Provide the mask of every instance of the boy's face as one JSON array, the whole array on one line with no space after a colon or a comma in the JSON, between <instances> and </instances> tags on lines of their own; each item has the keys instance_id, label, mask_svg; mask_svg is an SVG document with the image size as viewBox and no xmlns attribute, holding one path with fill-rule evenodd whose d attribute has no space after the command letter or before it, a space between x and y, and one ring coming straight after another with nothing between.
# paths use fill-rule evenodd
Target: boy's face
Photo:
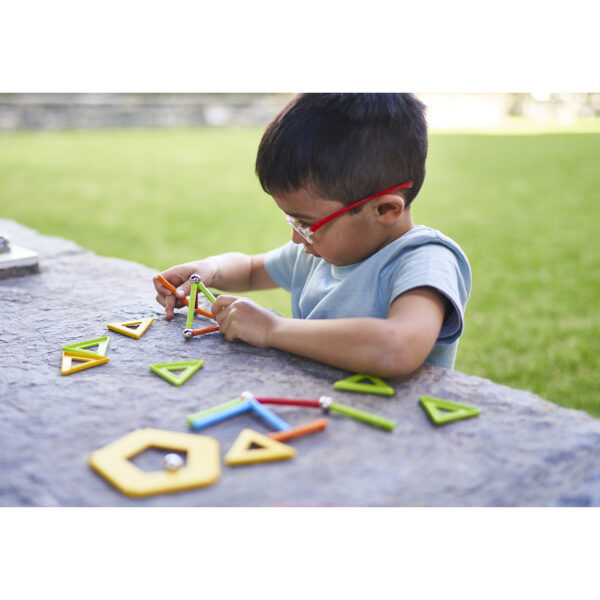
<instances>
[{"instance_id":1,"label":"boy's face","mask_svg":"<svg viewBox=\"0 0 600 600\"><path fill-rule=\"evenodd\" d=\"M349 265L362 261L376 252L390 241L386 237L386 233L376 217L373 204L369 203L363 206L361 211L355 214L344 213L319 228L312 236L312 243L308 243L296 230L292 228L292 242L304 245L306 253L322 258L332 265L339 266ZM345 206L343 203L322 198L304 189L282 194L274 194L273 197L279 208L302 226L310 226Z\"/></svg>"}]
</instances>

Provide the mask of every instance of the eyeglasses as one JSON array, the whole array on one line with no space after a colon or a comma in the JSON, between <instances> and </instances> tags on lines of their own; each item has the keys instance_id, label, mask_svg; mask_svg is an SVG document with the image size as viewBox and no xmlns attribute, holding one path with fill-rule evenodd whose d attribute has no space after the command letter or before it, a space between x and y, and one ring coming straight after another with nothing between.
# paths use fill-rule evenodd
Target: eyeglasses
<instances>
[{"instance_id":1,"label":"eyeglasses","mask_svg":"<svg viewBox=\"0 0 600 600\"><path fill-rule=\"evenodd\" d=\"M286 214L285 215L287 221L299 235L300 235L310 244L312 244L312 236L317 230L330 221L344 213L367 202L376 198L401 189L410 188L413 186L413 182L409 180L399 185L392 187L367 197L354 203L350 204L322 219L312 225L303 225L301 220Z\"/></svg>"}]
</instances>

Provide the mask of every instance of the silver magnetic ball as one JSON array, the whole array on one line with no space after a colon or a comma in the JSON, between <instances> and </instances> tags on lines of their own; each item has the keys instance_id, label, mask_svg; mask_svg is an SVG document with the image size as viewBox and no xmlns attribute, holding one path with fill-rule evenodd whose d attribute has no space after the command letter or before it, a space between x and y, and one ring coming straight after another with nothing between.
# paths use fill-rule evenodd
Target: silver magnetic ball
<instances>
[{"instance_id":1,"label":"silver magnetic ball","mask_svg":"<svg viewBox=\"0 0 600 600\"><path fill-rule=\"evenodd\" d=\"M190 281L195 282L200 282L201 280L201 278L199 274L195 273L190 276Z\"/></svg>"},{"instance_id":2,"label":"silver magnetic ball","mask_svg":"<svg viewBox=\"0 0 600 600\"><path fill-rule=\"evenodd\" d=\"M319 398L319 403L321 408L324 412L328 412L331 405L333 401L331 397L325 396L323 396Z\"/></svg>"},{"instance_id":3,"label":"silver magnetic ball","mask_svg":"<svg viewBox=\"0 0 600 600\"><path fill-rule=\"evenodd\" d=\"M251 400L255 399L255 397L253 393L249 391L245 391L241 393L241 398L245 400Z\"/></svg>"},{"instance_id":4,"label":"silver magnetic ball","mask_svg":"<svg viewBox=\"0 0 600 600\"><path fill-rule=\"evenodd\" d=\"M191 329L187 329L187 328L182 331L183 338L190 339L193 337L193 330Z\"/></svg>"},{"instance_id":5,"label":"silver magnetic ball","mask_svg":"<svg viewBox=\"0 0 600 600\"><path fill-rule=\"evenodd\" d=\"M184 463L182 457L177 454L171 454L164 455L163 463L164 469L168 471L174 471L183 467Z\"/></svg>"}]
</instances>

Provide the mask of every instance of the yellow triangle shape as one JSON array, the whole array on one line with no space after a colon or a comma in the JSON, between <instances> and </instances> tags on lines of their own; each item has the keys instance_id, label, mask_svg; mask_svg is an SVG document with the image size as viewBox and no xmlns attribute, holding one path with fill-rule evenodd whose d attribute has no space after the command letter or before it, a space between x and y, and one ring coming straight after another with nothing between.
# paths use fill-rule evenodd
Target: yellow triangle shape
<instances>
[{"instance_id":1,"label":"yellow triangle shape","mask_svg":"<svg viewBox=\"0 0 600 600\"><path fill-rule=\"evenodd\" d=\"M61 375L66 375L92 367L107 363L110 359L105 356L85 356L63 351L61 366ZM73 361L78 361L80 364L73 365Z\"/></svg>"},{"instance_id":2,"label":"yellow triangle shape","mask_svg":"<svg viewBox=\"0 0 600 600\"><path fill-rule=\"evenodd\" d=\"M296 454L296 450L292 447L272 439L253 430L249 429L243 429L225 456L224 461L227 465L232 466L263 462L280 460L292 458ZM261 447L254 449L250 447L254 444Z\"/></svg>"},{"instance_id":3,"label":"yellow triangle shape","mask_svg":"<svg viewBox=\"0 0 600 600\"><path fill-rule=\"evenodd\" d=\"M126 322L108 324L107 328L113 331L138 339L142 336L152 323L154 319L152 317L138 320ZM131 326L134 326L137 325L136 329L131 329Z\"/></svg>"}]
</instances>

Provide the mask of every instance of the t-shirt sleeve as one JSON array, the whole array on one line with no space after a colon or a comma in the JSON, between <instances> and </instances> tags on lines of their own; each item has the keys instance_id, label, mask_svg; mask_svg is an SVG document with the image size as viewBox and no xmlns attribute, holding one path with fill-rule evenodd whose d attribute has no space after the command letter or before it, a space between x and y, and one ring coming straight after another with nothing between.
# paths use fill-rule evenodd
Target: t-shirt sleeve
<instances>
[{"instance_id":1,"label":"t-shirt sleeve","mask_svg":"<svg viewBox=\"0 0 600 600\"><path fill-rule=\"evenodd\" d=\"M280 287L290 292L292 285L292 279L296 262L299 245L289 241L287 244L266 253L264 263L266 271L275 283Z\"/></svg>"},{"instance_id":2,"label":"t-shirt sleeve","mask_svg":"<svg viewBox=\"0 0 600 600\"><path fill-rule=\"evenodd\" d=\"M412 249L395 272L390 299L390 305L401 294L418 287L427 286L434 288L446 297L450 306L446 313L438 341L450 344L460 337L463 329L464 313L471 287L471 272L467 257L461 252L455 251L442 244L436 243L431 243Z\"/></svg>"}]
</instances>

